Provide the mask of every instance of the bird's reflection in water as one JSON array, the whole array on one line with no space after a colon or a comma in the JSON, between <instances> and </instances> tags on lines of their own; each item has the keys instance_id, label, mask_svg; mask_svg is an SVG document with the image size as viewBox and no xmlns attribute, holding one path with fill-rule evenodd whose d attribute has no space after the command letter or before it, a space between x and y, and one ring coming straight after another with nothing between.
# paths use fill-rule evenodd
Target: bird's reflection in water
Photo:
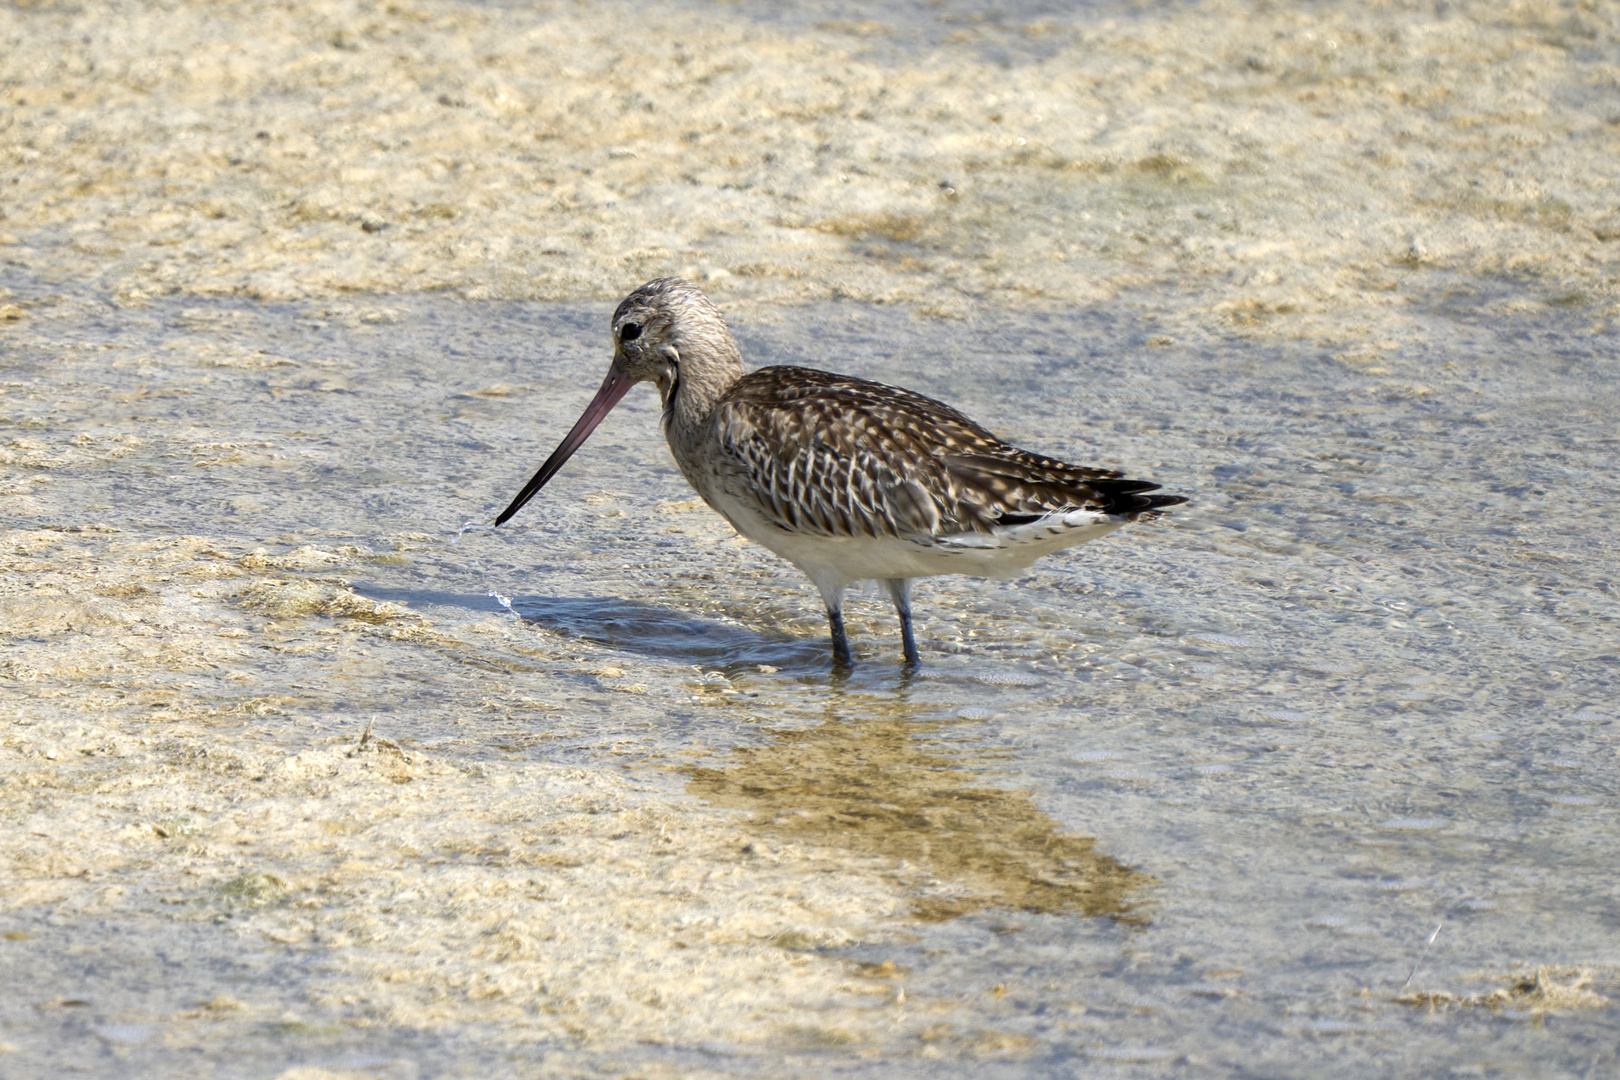
<instances>
[{"instance_id":1,"label":"bird's reflection in water","mask_svg":"<svg viewBox=\"0 0 1620 1080\"><path fill-rule=\"evenodd\" d=\"M774 728L769 746L733 749L729 766L691 768L690 791L716 804L753 811L755 827L780 838L893 861L896 876L932 878L920 888L913 882L915 917L934 922L990 908L1106 917L1136 925L1147 922L1141 894L1152 878L1096 850L1093 838L1060 831L1058 823L1037 809L1028 793L989 785L982 778L993 770L986 753L942 740L954 727L899 699L842 693L825 707L819 724L801 729Z\"/></svg>"},{"instance_id":2,"label":"bird's reflection in water","mask_svg":"<svg viewBox=\"0 0 1620 1080\"><path fill-rule=\"evenodd\" d=\"M1034 805L1029 793L992 786L996 755L951 734L971 734L957 719L940 719L940 708L911 701L909 677L895 690L851 687L849 674L824 675L825 653L819 642L761 635L741 624L723 623L624 598L523 598L513 604L527 621L647 655L705 659L723 670L756 675L763 664L783 674L772 693L786 693L781 726L765 725L770 744L733 749L724 767L691 767L690 791L714 803L751 811L756 828L775 836L890 861L896 878L913 894L913 913L921 919L941 920L989 908L1106 917L1129 923L1146 923L1143 892L1153 879L1096 850L1093 838L1065 832Z\"/></svg>"}]
</instances>

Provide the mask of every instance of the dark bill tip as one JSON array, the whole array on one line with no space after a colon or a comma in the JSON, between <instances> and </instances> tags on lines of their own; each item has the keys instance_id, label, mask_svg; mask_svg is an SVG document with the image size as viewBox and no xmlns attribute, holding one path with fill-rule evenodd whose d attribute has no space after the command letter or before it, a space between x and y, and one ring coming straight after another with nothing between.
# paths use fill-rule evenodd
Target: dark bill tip
<instances>
[{"instance_id":1,"label":"dark bill tip","mask_svg":"<svg viewBox=\"0 0 1620 1080\"><path fill-rule=\"evenodd\" d=\"M495 520L494 525L498 527L514 515L556 474L596 427L633 385L633 381L620 375L616 369L611 369L594 398L559 445L503 512Z\"/></svg>"}]
</instances>

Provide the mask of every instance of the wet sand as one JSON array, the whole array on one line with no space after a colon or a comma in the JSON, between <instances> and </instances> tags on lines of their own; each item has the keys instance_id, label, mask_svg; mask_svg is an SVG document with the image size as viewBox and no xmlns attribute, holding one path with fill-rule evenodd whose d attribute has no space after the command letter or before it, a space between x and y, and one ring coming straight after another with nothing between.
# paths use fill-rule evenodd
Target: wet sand
<instances>
[{"instance_id":1,"label":"wet sand","mask_svg":"<svg viewBox=\"0 0 1620 1080\"><path fill-rule=\"evenodd\" d=\"M1611 8L1547 6L1277 10L1229 5L981 17L953 5L781 18L751 6L335 5L13 8L0 15L0 294L3 692L0 1073L182 1076L729 1075L1597 1075L1614 1068L1620 969L1612 835L1619 786L1614 594L1617 47ZM556 441L600 380L611 301L648 276L697 277L730 314L752 363L810 363L917 387L1042 450L1158 479L1193 504L1000 583L948 579L918 586L922 677L902 678L892 614L878 595L852 602L853 678L829 678L822 618L808 583L695 503L661 445L651 393L633 394L538 503L496 534L482 528Z\"/></svg>"}]
</instances>

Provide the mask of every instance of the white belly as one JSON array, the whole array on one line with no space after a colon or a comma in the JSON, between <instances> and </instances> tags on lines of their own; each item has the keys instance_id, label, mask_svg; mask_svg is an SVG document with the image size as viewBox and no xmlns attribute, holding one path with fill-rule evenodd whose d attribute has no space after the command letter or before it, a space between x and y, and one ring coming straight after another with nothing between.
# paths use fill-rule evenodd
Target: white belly
<instances>
[{"instance_id":1,"label":"white belly","mask_svg":"<svg viewBox=\"0 0 1620 1080\"><path fill-rule=\"evenodd\" d=\"M1014 576L1045 555L1106 535L1126 522L1086 510L1054 515L1032 524L1002 528L992 533L906 539L883 536L836 537L783 531L744 503L715 491L707 500L742 534L797 566L811 578L830 605L849 584L859 580L927 577L949 574L1003 578Z\"/></svg>"}]
</instances>

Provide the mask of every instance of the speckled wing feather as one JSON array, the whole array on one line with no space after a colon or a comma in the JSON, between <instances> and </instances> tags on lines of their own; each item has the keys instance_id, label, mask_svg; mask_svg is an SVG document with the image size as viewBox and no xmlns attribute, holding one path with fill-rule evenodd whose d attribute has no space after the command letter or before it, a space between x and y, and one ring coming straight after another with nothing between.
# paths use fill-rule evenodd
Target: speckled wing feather
<instances>
[{"instance_id":1,"label":"speckled wing feather","mask_svg":"<svg viewBox=\"0 0 1620 1080\"><path fill-rule=\"evenodd\" d=\"M1023 524L1054 512L1086 508L1129 516L1182 499L1140 495L1158 485L1123 479L1118 472L1071 465L1009 446L952 407L908 390L811 369L772 366L746 375L725 393L714 414L723 460L720 477L726 491L787 531L829 536L892 536L910 539L990 532L1001 526Z\"/></svg>"}]
</instances>

